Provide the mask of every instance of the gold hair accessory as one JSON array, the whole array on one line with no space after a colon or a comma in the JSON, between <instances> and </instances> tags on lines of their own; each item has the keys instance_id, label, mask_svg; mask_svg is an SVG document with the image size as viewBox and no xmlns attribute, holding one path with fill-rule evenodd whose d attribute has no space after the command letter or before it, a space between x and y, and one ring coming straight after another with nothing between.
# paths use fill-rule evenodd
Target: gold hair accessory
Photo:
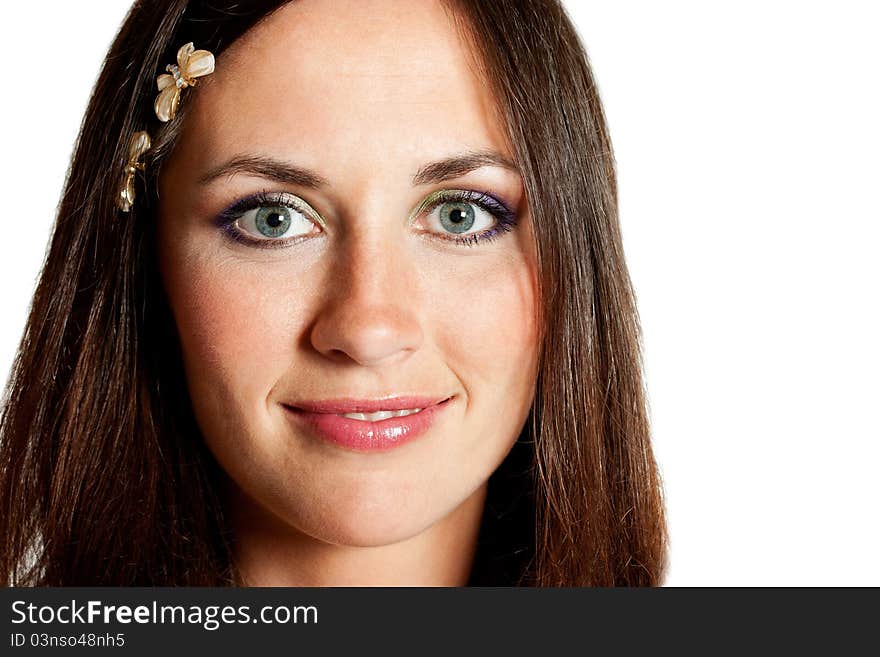
<instances>
[{"instance_id":1,"label":"gold hair accessory","mask_svg":"<svg viewBox=\"0 0 880 657\"><path fill-rule=\"evenodd\" d=\"M166 67L167 73L159 75L157 79L157 85L160 92L155 101L154 108L156 114L160 121L167 122L175 116L179 101L181 90L187 87L196 86L197 82L196 78L211 74L214 70L215 63L213 54L206 50L194 50L194 44L190 42L181 47L177 53L177 65L170 64Z\"/></svg>"},{"instance_id":2,"label":"gold hair accessory","mask_svg":"<svg viewBox=\"0 0 880 657\"><path fill-rule=\"evenodd\" d=\"M135 196L134 181L135 171L144 169L144 164L139 161L142 155L150 148L151 142L149 135L143 131L139 131L133 135L129 145L129 159L125 169L123 183L119 191L117 202L118 207L124 212L129 212L133 204Z\"/></svg>"}]
</instances>

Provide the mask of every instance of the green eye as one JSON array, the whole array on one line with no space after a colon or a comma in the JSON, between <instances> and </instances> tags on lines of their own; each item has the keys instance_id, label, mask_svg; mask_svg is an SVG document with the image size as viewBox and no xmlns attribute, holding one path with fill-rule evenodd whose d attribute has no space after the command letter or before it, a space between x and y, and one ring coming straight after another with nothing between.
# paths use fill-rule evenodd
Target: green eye
<instances>
[{"instance_id":1,"label":"green eye","mask_svg":"<svg viewBox=\"0 0 880 657\"><path fill-rule=\"evenodd\" d=\"M286 193L281 195L276 194L271 196L261 195L246 200L250 207L241 212L231 210L237 214L234 224L234 229L240 236L267 244L271 243L280 244L288 240L314 234L318 221L310 218L316 216L306 203L297 197Z\"/></svg>"},{"instance_id":2,"label":"green eye","mask_svg":"<svg viewBox=\"0 0 880 657\"><path fill-rule=\"evenodd\" d=\"M255 227L259 233L268 238L276 238L284 236L292 224L292 220L290 208L279 206L271 206L258 208L254 221Z\"/></svg>"},{"instance_id":3,"label":"green eye","mask_svg":"<svg viewBox=\"0 0 880 657\"><path fill-rule=\"evenodd\" d=\"M427 228L442 238L450 240L471 239L479 240L479 236L501 224L498 218L502 212L493 210L497 203L488 196L465 190L438 190L427 197L416 210L415 214L426 213Z\"/></svg>"},{"instance_id":4,"label":"green eye","mask_svg":"<svg viewBox=\"0 0 880 657\"><path fill-rule=\"evenodd\" d=\"M440 205L439 210L439 220L444 229L456 234L467 232L473 225L475 221L475 215L473 203L455 202L445 202Z\"/></svg>"}]
</instances>

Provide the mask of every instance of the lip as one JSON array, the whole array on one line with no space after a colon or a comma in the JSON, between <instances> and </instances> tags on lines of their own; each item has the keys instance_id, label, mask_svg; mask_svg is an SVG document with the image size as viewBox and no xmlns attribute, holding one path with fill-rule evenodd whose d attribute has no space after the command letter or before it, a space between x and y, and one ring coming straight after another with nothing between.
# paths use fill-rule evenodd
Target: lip
<instances>
[{"instance_id":1,"label":"lip","mask_svg":"<svg viewBox=\"0 0 880 657\"><path fill-rule=\"evenodd\" d=\"M283 405L288 414L302 426L310 430L326 441L349 450L364 452L388 451L414 440L429 430L454 398L398 397L381 400L343 399L300 402ZM402 410L412 408L423 408L418 413L376 421L359 420L343 417L342 413L362 412L367 413L382 410Z\"/></svg>"},{"instance_id":2,"label":"lip","mask_svg":"<svg viewBox=\"0 0 880 657\"><path fill-rule=\"evenodd\" d=\"M361 412L365 413L376 412L382 410L389 410L393 411L416 408L427 408L438 404L450 398L448 397L400 396L386 398L364 399L345 398L310 401L301 401L284 405L312 413L324 413L337 414Z\"/></svg>"}]
</instances>

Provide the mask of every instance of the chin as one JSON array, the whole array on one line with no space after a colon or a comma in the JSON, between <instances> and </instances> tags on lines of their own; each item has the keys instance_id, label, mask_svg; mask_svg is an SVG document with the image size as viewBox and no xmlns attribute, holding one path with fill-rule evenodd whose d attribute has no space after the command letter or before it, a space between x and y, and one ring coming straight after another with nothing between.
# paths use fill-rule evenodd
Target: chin
<instances>
[{"instance_id":1,"label":"chin","mask_svg":"<svg viewBox=\"0 0 880 657\"><path fill-rule=\"evenodd\" d=\"M399 499L389 501L387 494L372 498L362 495L355 498L338 497L308 509L306 513L294 513L289 515L288 523L296 529L318 540L331 544L355 547L378 547L397 543L417 536L441 518L443 512L428 508L421 504L414 504L412 498L403 502Z\"/></svg>"},{"instance_id":2,"label":"chin","mask_svg":"<svg viewBox=\"0 0 880 657\"><path fill-rule=\"evenodd\" d=\"M325 536L316 536L319 540L336 545L361 548L386 546L401 542L414 537L426 528L415 523L409 527L403 526L398 522L393 527L391 523L380 523L372 524L361 522L350 522L339 525Z\"/></svg>"},{"instance_id":3,"label":"chin","mask_svg":"<svg viewBox=\"0 0 880 657\"><path fill-rule=\"evenodd\" d=\"M336 513L322 519L314 527L304 523L298 529L318 540L335 545L354 547L378 547L394 544L415 537L434 523L430 520L399 514L390 509L380 513L343 515Z\"/></svg>"}]
</instances>

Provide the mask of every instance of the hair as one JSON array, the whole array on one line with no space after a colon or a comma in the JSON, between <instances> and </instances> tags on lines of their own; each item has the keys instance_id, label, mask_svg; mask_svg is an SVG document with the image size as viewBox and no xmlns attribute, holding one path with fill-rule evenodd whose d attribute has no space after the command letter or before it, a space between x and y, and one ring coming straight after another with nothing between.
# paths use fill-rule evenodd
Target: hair
<instances>
[{"instance_id":1,"label":"hair","mask_svg":"<svg viewBox=\"0 0 880 657\"><path fill-rule=\"evenodd\" d=\"M174 145L186 115L186 101L173 120L157 129L152 107L157 73L187 41L218 54L285 2L262 0L137 1L130 10L104 62L81 127L45 261L0 409L0 582L9 585L236 585L239 579L231 554L233 535L224 514L218 486L224 474L205 445L195 421L185 385L179 343L157 269L155 234L158 171ZM635 296L624 259L618 221L615 164L603 110L586 54L573 26L558 0L445 0L493 94L520 172L536 229L542 330L536 397L518 442L491 479L470 583L485 585L572 586L656 585L662 581L667 545L660 479L652 453ZM115 205L133 133L144 128L154 137L133 210L122 217Z\"/></svg>"}]
</instances>

